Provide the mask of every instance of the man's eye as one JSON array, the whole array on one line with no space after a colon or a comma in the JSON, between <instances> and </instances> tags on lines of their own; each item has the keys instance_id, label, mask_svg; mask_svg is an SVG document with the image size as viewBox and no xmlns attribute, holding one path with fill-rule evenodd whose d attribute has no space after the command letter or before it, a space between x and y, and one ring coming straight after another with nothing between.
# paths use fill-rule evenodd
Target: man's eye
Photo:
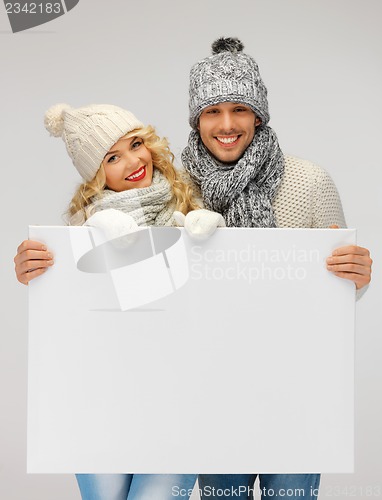
<instances>
[{"instance_id":1,"label":"man's eye","mask_svg":"<svg viewBox=\"0 0 382 500\"><path fill-rule=\"evenodd\" d=\"M212 110L208 110L207 109L206 114L214 114L218 112L218 110L214 109L210 109Z\"/></svg>"}]
</instances>

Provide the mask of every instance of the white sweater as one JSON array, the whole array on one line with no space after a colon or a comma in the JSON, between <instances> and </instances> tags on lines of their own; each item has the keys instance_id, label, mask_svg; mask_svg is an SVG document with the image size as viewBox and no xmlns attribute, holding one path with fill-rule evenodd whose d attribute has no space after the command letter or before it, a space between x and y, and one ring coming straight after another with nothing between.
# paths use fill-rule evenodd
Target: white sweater
<instances>
[{"instance_id":1,"label":"white sweater","mask_svg":"<svg viewBox=\"0 0 382 500\"><path fill-rule=\"evenodd\" d=\"M320 167L308 161L290 156L285 156L285 171L274 201L273 206L276 218L277 227L286 228L327 228L331 225L336 224L342 228L346 227L341 201L335 185L328 173ZM181 170L181 178L192 187L194 195L200 205L203 206L202 196L199 187L194 184L186 170Z\"/></svg>"},{"instance_id":2,"label":"white sweater","mask_svg":"<svg viewBox=\"0 0 382 500\"><path fill-rule=\"evenodd\" d=\"M287 228L327 228L331 225L336 224L340 227L346 227L341 201L335 185L328 173L320 167L308 161L285 155L285 172L273 204L278 227Z\"/></svg>"}]
</instances>

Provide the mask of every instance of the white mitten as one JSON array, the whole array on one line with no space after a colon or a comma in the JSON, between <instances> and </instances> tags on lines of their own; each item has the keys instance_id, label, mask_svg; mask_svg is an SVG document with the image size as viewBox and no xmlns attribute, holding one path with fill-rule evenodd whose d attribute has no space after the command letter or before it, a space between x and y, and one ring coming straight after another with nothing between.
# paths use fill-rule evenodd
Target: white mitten
<instances>
[{"instance_id":1,"label":"white mitten","mask_svg":"<svg viewBox=\"0 0 382 500\"><path fill-rule=\"evenodd\" d=\"M128 236L140 229L132 216L119 210L113 209L107 209L95 213L86 221L84 225L100 228L104 233L107 240L116 240L116 246L121 247L125 247L133 242L133 238ZM126 238L121 239L124 235Z\"/></svg>"},{"instance_id":2,"label":"white mitten","mask_svg":"<svg viewBox=\"0 0 382 500\"><path fill-rule=\"evenodd\" d=\"M184 227L192 239L201 241L209 238L215 231L217 227L225 227L225 222L222 215L206 209L197 209L189 212L186 216L182 213L177 211L174 212L174 218L178 225Z\"/></svg>"}]
</instances>

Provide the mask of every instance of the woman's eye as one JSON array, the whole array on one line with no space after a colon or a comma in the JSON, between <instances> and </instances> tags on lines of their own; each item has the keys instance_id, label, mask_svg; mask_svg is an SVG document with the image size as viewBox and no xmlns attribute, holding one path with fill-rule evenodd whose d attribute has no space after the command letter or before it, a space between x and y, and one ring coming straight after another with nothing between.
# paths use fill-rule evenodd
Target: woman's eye
<instances>
[{"instance_id":1,"label":"woman's eye","mask_svg":"<svg viewBox=\"0 0 382 500\"><path fill-rule=\"evenodd\" d=\"M137 149L142 143L142 141L134 141L133 145L132 143L132 148L135 149Z\"/></svg>"},{"instance_id":2,"label":"woman's eye","mask_svg":"<svg viewBox=\"0 0 382 500\"><path fill-rule=\"evenodd\" d=\"M114 155L110 157L109 157L107 161L107 163L111 163L115 161L116 161L117 157L118 156Z\"/></svg>"}]
</instances>

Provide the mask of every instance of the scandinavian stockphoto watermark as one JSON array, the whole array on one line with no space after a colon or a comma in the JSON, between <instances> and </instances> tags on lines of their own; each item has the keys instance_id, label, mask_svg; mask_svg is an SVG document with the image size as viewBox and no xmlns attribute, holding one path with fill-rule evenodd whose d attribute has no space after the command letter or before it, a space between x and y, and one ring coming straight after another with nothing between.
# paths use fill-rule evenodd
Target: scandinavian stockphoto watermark
<instances>
[{"instance_id":1,"label":"scandinavian stockphoto watermark","mask_svg":"<svg viewBox=\"0 0 382 500\"><path fill-rule=\"evenodd\" d=\"M24 1L4 0L5 9L11 26L12 32L14 33L26 30L49 22L65 14L76 6L79 2L79 0L53 0L49 1L45 0L39 0L35 2L29 1Z\"/></svg>"},{"instance_id":2,"label":"scandinavian stockphoto watermark","mask_svg":"<svg viewBox=\"0 0 382 500\"><path fill-rule=\"evenodd\" d=\"M321 258L320 253L317 249L301 249L294 245L289 248L283 249L261 248L254 245L249 245L241 249L205 249L201 246L192 246L190 258L190 273L192 279L223 280L242 280L251 284L260 280L284 281L283 280L301 281L307 279L309 263L320 262Z\"/></svg>"},{"instance_id":3,"label":"scandinavian stockphoto watermark","mask_svg":"<svg viewBox=\"0 0 382 500\"><path fill-rule=\"evenodd\" d=\"M252 286L257 282L276 282L285 281L302 282L317 270L317 263L324 262L321 253L317 248L305 248L295 244L280 247L246 243L240 246L230 244L219 248L193 244L187 249L180 229L175 227L160 228L155 226L137 228L132 231L127 228L112 232L103 228L89 227L84 231L78 232L78 227L74 226L69 229L74 259L77 269L84 273L99 274L103 280L106 275L110 278L120 311L124 311L144 305L176 292L189 281L241 282Z\"/></svg>"}]
</instances>

